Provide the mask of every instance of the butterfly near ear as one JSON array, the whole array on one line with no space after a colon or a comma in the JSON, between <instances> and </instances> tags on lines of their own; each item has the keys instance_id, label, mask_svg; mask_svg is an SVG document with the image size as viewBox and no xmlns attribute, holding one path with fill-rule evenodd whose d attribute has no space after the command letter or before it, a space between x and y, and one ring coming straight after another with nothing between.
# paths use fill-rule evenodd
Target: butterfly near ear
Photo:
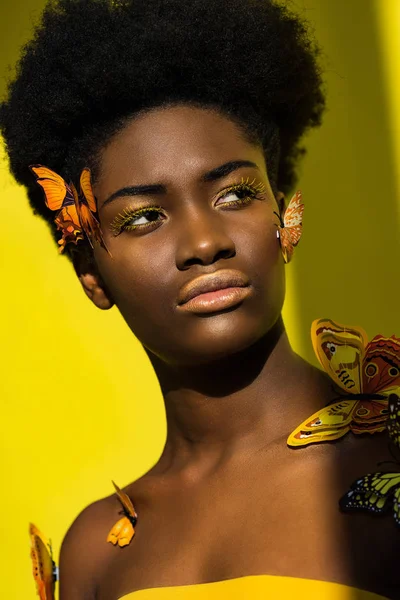
<instances>
[{"instance_id":1,"label":"butterfly near ear","mask_svg":"<svg viewBox=\"0 0 400 600\"><path fill-rule=\"evenodd\" d=\"M57 211L55 222L62 236L58 242L60 253L64 252L66 244L71 243L77 245L80 240L87 238L92 248L95 242L99 243L110 254L105 244L99 223L95 216L97 210L95 197L92 190L90 169L84 168L80 177L80 190L79 193L72 182L68 183L59 175L47 167L40 165L31 165L30 169L36 178L37 182L42 188L44 192L46 206L53 211Z\"/></svg>"},{"instance_id":2,"label":"butterfly near ear","mask_svg":"<svg viewBox=\"0 0 400 600\"><path fill-rule=\"evenodd\" d=\"M298 190L291 199L282 218L275 210L274 213L279 219L279 225L277 225L277 235L280 239L281 248L285 263L288 263L291 259L293 254L294 248L299 242L302 232L302 218L304 210L304 204L302 201L302 195L300 190Z\"/></svg>"},{"instance_id":3,"label":"butterfly near ear","mask_svg":"<svg viewBox=\"0 0 400 600\"><path fill-rule=\"evenodd\" d=\"M29 526L29 533L31 541L31 554L33 573L37 588L37 592L40 600L55 600L55 584L58 579L58 571L55 563L53 559L51 542L47 540L37 527L32 522Z\"/></svg>"},{"instance_id":4,"label":"butterfly near ear","mask_svg":"<svg viewBox=\"0 0 400 600\"><path fill-rule=\"evenodd\" d=\"M122 506L122 511L123 517L117 521L110 531L107 538L107 542L123 547L129 545L135 533L135 528L137 520L137 515L132 502L127 494L120 489L114 482L112 482L116 491L116 493Z\"/></svg>"},{"instance_id":5,"label":"butterfly near ear","mask_svg":"<svg viewBox=\"0 0 400 600\"><path fill-rule=\"evenodd\" d=\"M343 512L366 511L376 515L382 515L392 511L393 516L396 524L400 527L400 461L398 456L396 457L391 447L391 443L398 454L400 447L400 397L395 394L389 395L389 418L387 423L387 427L389 435L389 448L395 461L383 461L395 463L397 470L393 472L379 472L371 473L359 478L352 484L350 489L339 501L339 507ZM378 466L385 463L381 462Z\"/></svg>"},{"instance_id":6,"label":"butterfly near ear","mask_svg":"<svg viewBox=\"0 0 400 600\"><path fill-rule=\"evenodd\" d=\"M310 444L337 440L350 432L357 434L373 434L385 431L389 412L388 405L388 395L393 394L400 395L400 339L393 336L389 338L377 334L370 342L364 329L357 327L346 327L327 319L319 319L312 323L311 334L314 350L323 369L330 377L335 388L339 390L338 397L303 421L288 437L287 444L294 448Z\"/></svg>"}]
</instances>

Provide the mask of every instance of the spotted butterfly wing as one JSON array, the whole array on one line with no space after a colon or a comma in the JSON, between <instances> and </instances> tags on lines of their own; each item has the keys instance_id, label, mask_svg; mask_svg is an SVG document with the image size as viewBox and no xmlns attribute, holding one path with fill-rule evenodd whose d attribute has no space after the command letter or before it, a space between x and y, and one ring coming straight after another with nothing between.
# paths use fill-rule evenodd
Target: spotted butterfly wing
<instances>
[{"instance_id":1,"label":"spotted butterfly wing","mask_svg":"<svg viewBox=\"0 0 400 600\"><path fill-rule=\"evenodd\" d=\"M389 395L389 416L387 424L388 434L389 432L390 439L396 448L400 449L400 396L393 395Z\"/></svg>"},{"instance_id":2,"label":"spotted butterfly wing","mask_svg":"<svg viewBox=\"0 0 400 600\"><path fill-rule=\"evenodd\" d=\"M55 600L55 584L57 580L57 569L52 557L52 549L51 544L34 524L30 524L29 531L31 542L31 555L33 570L33 574L36 584L38 593L40 600Z\"/></svg>"},{"instance_id":3,"label":"spotted butterfly wing","mask_svg":"<svg viewBox=\"0 0 400 600\"><path fill-rule=\"evenodd\" d=\"M356 405L355 400L341 400L321 409L300 424L289 436L287 440L287 446L294 447L304 446L313 443L331 441L336 440L344 436L350 429L350 425Z\"/></svg>"},{"instance_id":4,"label":"spotted butterfly wing","mask_svg":"<svg viewBox=\"0 0 400 600\"><path fill-rule=\"evenodd\" d=\"M130 543L135 533L135 527L137 519L137 515L132 502L127 494L120 489L114 482L112 482L115 488L118 497L123 507L124 517L118 520L116 524L111 529L107 537L107 542L124 547Z\"/></svg>"},{"instance_id":5,"label":"spotted butterfly wing","mask_svg":"<svg viewBox=\"0 0 400 600\"><path fill-rule=\"evenodd\" d=\"M311 338L314 351L323 369L344 392L360 393L362 383L362 365L365 352L365 347L368 341L366 332L361 327L346 327L329 319L320 319L313 321L311 327Z\"/></svg>"},{"instance_id":6,"label":"spotted butterfly wing","mask_svg":"<svg viewBox=\"0 0 400 600\"><path fill-rule=\"evenodd\" d=\"M387 512L392 505L393 496L400 488L400 473L390 473L378 472L376 473L368 474L355 481L351 486L350 490L340 499L339 504L340 508L344 511L357 511L362 510L377 514L383 514Z\"/></svg>"},{"instance_id":7,"label":"spotted butterfly wing","mask_svg":"<svg viewBox=\"0 0 400 600\"><path fill-rule=\"evenodd\" d=\"M367 393L385 392L385 395L395 394L400 396L400 339L393 335L389 338L381 335L376 335L367 345L365 349L365 355L363 363L362 382L362 392Z\"/></svg>"},{"instance_id":8,"label":"spotted butterfly wing","mask_svg":"<svg viewBox=\"0 0 400 600\"><path fill-rule=\"evenodd\" d=\"M302 218L304 210L304 204L302 201L302 195L299 189L292 197L284 214L283 220L278 228L281 241L281 248L286 262L289 262L293 254L294 247L297 245L300 239L302 231Z\"/></svg>"}]
</instances>

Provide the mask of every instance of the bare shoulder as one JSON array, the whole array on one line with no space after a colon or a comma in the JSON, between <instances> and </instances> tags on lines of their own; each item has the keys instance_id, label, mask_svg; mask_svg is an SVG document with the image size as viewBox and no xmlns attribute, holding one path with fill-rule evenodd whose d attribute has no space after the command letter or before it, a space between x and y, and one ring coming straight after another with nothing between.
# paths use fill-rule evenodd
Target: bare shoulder
<instances>
[{"instance_id":1,"label":"bare shoulder","mask_svg":"<svg viewBox=\"0 0 400 600\"><path fill-rule=\"evenodd\" d=\"M60 555L60 600L74 598L74 600L94 600L96 596L96 591L99 575L112 557L113 546L106 542L108 533L117 520L121 517L121 506L116 495L112 494L89 505L78 515L68 530L63 540Z\"/></svg>"}]
</instances>

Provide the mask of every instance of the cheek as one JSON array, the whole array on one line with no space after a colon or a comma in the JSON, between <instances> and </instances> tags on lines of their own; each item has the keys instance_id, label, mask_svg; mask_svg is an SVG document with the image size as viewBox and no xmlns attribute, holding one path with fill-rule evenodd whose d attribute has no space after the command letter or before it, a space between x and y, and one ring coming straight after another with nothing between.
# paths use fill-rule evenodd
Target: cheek
<instances>
[{"instance_id":1,"label":"cheek","mask_svg":"<svg viewBox=\"0 0 400 600\"><path fill-rule=\"evenodd\" d=\"M151 249L143 245L135 248L127 243L123 249L113 253L112 259L102 253L97 262L102 277L111 293L114 301L123 316L132 328L139 332L147 322L153 327L168 316L168 309L175 300L171 283L171 263L174 259L170 250L163 246L152 245Z\"/></svg>"},{"instance_id":2,"label":"cheek","mask_svg":"<svg viewBox=\"0 0 400 600\"><path fill-rule=\"evenodd\" d=\"M284 272L284 265L280 247L279 239L277 237L277 227L269 214L261 214L258 219L249 220L243 227L236 237L235 242L238 252L239 261L242 256L247 266L251 271L253 276L259 281L263 281L267 279L273 280Z\"/></svg>"}]
</instances>

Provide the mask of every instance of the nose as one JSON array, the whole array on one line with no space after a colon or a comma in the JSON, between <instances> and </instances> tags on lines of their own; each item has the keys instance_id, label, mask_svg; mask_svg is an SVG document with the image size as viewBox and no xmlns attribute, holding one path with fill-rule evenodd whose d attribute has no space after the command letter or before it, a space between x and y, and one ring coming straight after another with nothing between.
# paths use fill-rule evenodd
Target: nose
<instances>
[{"instance_id":1,"label":"nose","mask_svg":"<svg viewBox=\"0 0 400 600\"><path fill-rule=\"evenodd\" d=\"M183 217L179 227L180 231L177 240L176 263L178 270L184 270L195 264L205 265L209 265L214 263L221 259L226 259L235 256L236 250L234 242L226 230L226 225L223 224L223 215L208 207L201 210L191 211Z\"/></svg>"}]
</instances>

